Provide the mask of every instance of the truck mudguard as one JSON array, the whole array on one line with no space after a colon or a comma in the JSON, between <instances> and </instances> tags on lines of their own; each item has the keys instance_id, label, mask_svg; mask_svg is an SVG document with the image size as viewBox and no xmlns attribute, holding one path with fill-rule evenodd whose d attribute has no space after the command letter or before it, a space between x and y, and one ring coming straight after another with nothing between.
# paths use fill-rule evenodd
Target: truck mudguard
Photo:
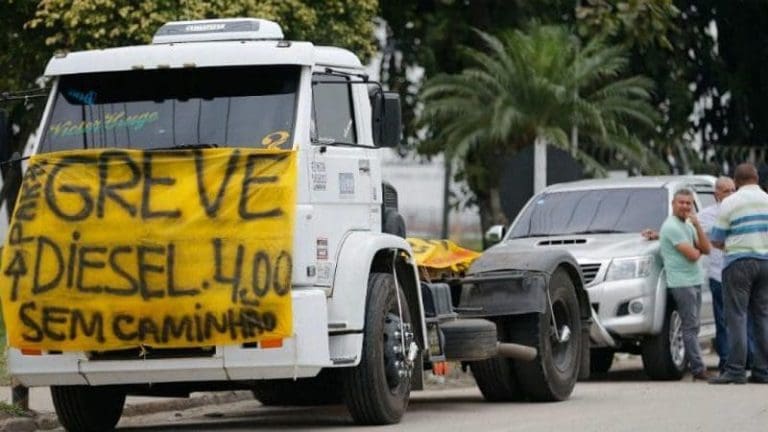
<instances>
[{"instance_id":1,"label":"truck mudguard","mask_svg":"<svg viewBox=\"0 0 768 432\"><path fill-rule=\"evenodd\" d=\"M418 275L410 245L401 237L367 231L354 231L349 233L343 241L336 259L336 270L328 309L329 315L329 328L331 335L342 334L361 333L364 327L366 298L369 274L382 266L391 270L391 264L396 256L399 261L396 267L398 283L408 299L415 334L420 336L420 346L426 346L424 317L422 307L421 293L419 287ZM359 354L362 337L356 349ZM408 255L403 258L402 253Z\"/></svg>"},{"instance_id":2,"label":"truck mudguard","mask_svg":"<svg viewBox=\"0 0 768 432\"><path fill-rule=\"evenodd\" d=\"M591 315L587 294L583 287L580 267L571 254L562 250L546 250L522 252L507 250L502 243L488 250L473 263L464 282L461 299L458 311L463 315L486 316L543 312L547 306L546 288L550 277L558 267L563 267L571 276L575 284L583 320L589 320ZM476 284L483 282L483 289L475 289ZM518 290L508 282L519 285Z\"/></svg>"}]
</instances>

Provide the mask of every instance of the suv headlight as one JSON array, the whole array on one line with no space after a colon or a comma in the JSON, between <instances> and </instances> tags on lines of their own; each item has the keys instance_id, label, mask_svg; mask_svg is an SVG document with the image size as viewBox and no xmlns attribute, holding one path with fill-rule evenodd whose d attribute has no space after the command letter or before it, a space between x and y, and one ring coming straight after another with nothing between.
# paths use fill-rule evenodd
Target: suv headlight
<instances>
[{"instance_id":1,"label":"suv headlight","mask_svg":"<svg viewBox=\"0 0 768 432\"><path fill-rule=\"evenodd\" d=\"M646 256L613 259L608 268L605 279L607 281L612 281L649 277L654 262L654 258L651 254Z\"/></svg>"}]
</instances>

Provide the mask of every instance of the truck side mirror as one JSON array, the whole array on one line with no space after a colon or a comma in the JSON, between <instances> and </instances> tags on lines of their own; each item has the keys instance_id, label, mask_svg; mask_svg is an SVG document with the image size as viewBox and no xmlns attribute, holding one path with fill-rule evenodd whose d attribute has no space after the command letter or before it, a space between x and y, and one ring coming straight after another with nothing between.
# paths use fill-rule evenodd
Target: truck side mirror
<instances>
[{"instance_id":1,"label":"truck side mirror","mask_svg":"<svg viewBox=\"0 0 768 432\"><path fill-rule=\"evenodd\" d=\"M400 146L402 133L402 117L400 101L400 97L398 93L394 92L384 92L383 97L383 108L384 112L380 146L392 148Z\"/></svg>"},{"instance_id":2,"label":"truck side mirror","mask_svg":"<svg viewBox=\"0 0 768 432\"><path fill-rule=\"evenodd\" d=\"M506 233L506 229L504 225L495 225L489 228L485 234L485 239L487 246L491 246L500 242L503 238Z\"/></svg>"},{"instance_id":3,"label":"truck side mirror","mask_svg":"<svg viewBox=\"0 0 768 432\"><path fill-rule=\"evenodd\" d=\"M402 133L402 118L399 93L394 92L383 92L377 87L373 87L369 94L372 111L373 136L374 144L378 147L396 147L400 145Z\"/></svg>"}]
</instances>

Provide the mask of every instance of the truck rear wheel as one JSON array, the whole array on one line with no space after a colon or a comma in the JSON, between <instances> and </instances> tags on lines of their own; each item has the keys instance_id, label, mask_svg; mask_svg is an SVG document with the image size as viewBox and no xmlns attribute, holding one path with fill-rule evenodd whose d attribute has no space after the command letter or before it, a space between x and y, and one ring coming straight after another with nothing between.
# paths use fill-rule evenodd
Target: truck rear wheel
<instances>
[{"instance_id":1,"label":"truck rear wheel","mask_svg":"<svg viewBox=\"0 0 768 432\"><path fill-rule=\"evenodd\" d=\"M685 351L682 336L682 321L671 299L669 299L662 330L659 334L647 338L642 344L642 358L645 372L652 380L680 380L684 374L686 365L685 360Z\"/></svg>"},{"instance_id":2,"label":"truck rear wheel","mask_svg":"<svg viewBox=\"0 0 768 432\"><path fill-rule=\"evenodd\" d=\"M513 341L538 348L538 356L534 361L528 362L518 361L514 362L517 380L523 393L530 399L536 401L559 401L567 399L572 392L579 375L582 345L580 308L574 284L567 272L560 268L555 271L550 279L549 292L552 303L552 309L547 308L546 313L522 316L511 321L512 325L510 335ZM571 334L566 340L558 340L556 334L561 336L567 331ZM556 325L553 326L553 314Z\"/></svg>"},{"instance_id":3,"label":"truck rear wheel","mask_svg":"<svg viewBox=\"0 0 768 432\"><path fill-rule=\"evenodd\" d=\"M100 432L113 430L121 417L126 396L126 392L118 387L110 386L51 386L51 393L53 404L59 420L63 427L68 431L89 432Z\"/></svg>"},{"instance_id":4,"label":"truck rear wheel","mask_svg":"<svg viewBox=\"0 0 768 432\"><path fill-rule=\"evenodd\" d=\"M375 273L370 276L368 285L362 353L359 365L346 371L343 381L344 400L356 424L375 425L393 424L400 421L408 405L411 383L409 366L405 360L404 347L407 352L412 337L410 329L411 320L405 295L400 291L396 290L393 275L384 273ZM403 348L401 336L405 336L407 342Z\"/></svg>"}]
</instances>

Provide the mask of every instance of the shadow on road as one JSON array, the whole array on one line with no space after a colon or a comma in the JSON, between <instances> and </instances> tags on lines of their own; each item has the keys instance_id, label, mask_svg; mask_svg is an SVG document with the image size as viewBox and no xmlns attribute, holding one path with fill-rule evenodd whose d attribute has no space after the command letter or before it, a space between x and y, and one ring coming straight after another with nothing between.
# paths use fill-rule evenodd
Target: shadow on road
<instances>
[{"instance_id":1,"label":"shadow on road","mask_svg":"<svg viewBox=\"0 0 768 432\"><path fill-rule=\"evenodd\" d=\"M253 409L234 411L223 414L215 412L204 414L205 420L198 417L179 421L171 424L167 423L151 425L120 427L116 430L122 432L175 431L244 430L291 430L299 428L307 428L312 430L353 426L354 424L345 407L340 406L266 408L255 405Z\"/></svg>"},{"instance_id":2,"label":"shadow on road","mask_svg":"<svg viewBox=\"0 0 768 432\"><path fill-rule=\"evenodd\" d=\"M606 373L593 373L587 382L617 382L615 383L629 382L650 381L650 378L646 375L642 369L621 369L623 370L610 371Z\"/></svg>"}]
</instances>

